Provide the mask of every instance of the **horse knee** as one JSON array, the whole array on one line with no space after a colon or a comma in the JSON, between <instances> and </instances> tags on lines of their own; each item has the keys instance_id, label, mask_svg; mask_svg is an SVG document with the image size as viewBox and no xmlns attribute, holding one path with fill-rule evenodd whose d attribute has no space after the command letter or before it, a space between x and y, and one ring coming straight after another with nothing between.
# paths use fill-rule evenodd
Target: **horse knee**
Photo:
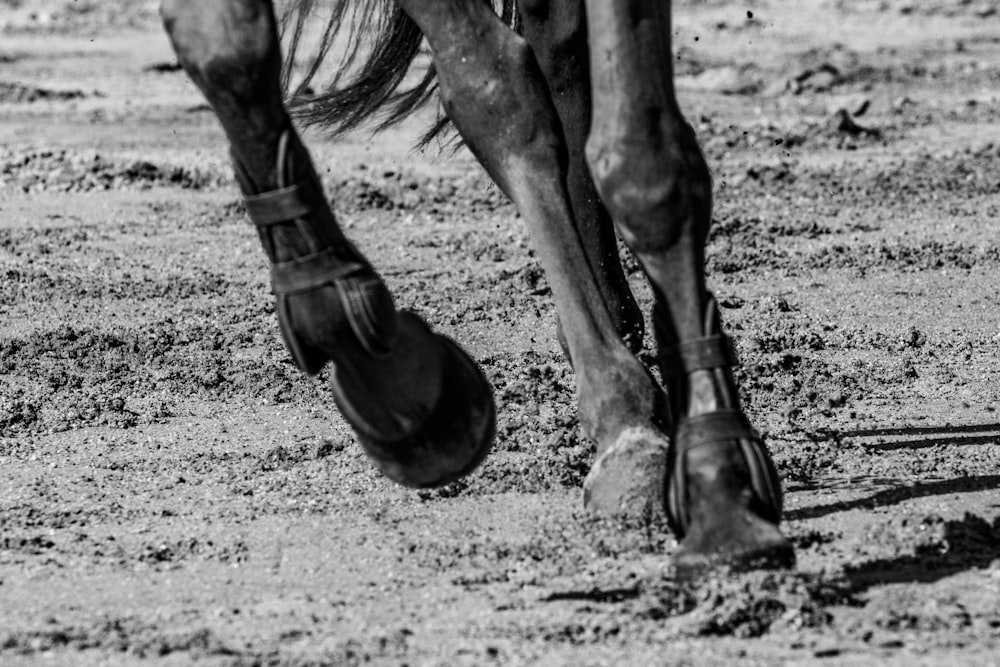
<instances>
[{"instance_id":1,"label":"horse knee","mask_svg":"<svg viewBox=\"0 0 1000 667\"><path fill-rule=\"evenodd\" d=\"M166 30L171 40L180 63L197 84L204 89L224 88L240 97L251 98L257 95L261 85L277 89L280 70L280 56L272 8L269 0L161 0L160 12Z\"/></svg>"},{"instance_id":2,"label":"horse knee","mask_svg":"<svg viewBox=\"0 0 1000 667\"><path fill-rule=\"evenodd\" d=\"M686 122L670 123L654 120L645 127L625 124L594 126L586 146L587 160L599 194L625 240L634 251L641 253L660 252L673 246L685 237L702 244L707 236L711 205L711 183L708 168L691 127Z\"/></svg>"}]
</instances>

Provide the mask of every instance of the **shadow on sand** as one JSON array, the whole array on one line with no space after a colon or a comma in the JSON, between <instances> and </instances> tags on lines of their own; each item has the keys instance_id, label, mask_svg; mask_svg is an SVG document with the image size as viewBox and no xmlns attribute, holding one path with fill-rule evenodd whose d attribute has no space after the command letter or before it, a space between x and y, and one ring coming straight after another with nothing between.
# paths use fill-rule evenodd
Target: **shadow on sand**
<instances>
[{"instance_id":1,"label":"shadow on sand","mask_svg":"<svg viewBox=\"0 0 1000 667\"><path fill-rule=\"evenodd\" d=\"M917 547L914 554L888 559L879 559L846 568L844 572L845 576L858 591L876 584L899 583L929 583L964 571L989 567L995 560L1000 559L1000 517L994 518L992 522L968 512L963 519L945 522L943 537L940 541L933 544Z\"/></svg>"},{"instance_id":2,"label":"shadow on sand","mask_svg":"<svg viewBox=\"0 0 1000 667\"><path fill-rule=\"evenodd\" d=\"M920 546L911 554L889 559L878 559L847 568L844 574L857 591L876 584L913 582L932 582L963 571L987 567L1000 558L1000 516L991 521L968 512L961 520L945 521L941 540L933 544ZM879 438L877 443L863 443L865 447L879 451L1000 443L1000 423L975 425L868 429L828 433L828 438L836 442L868 438ZM1000 475L982 475L930 481L884 489L862 498L825 504L793 510L786 513L787 520L805 520L847 510L885 508L914 498L995 490L1000 489Z\"/></svg>"},{"instance_id":3,"label":"shadow on sand","mask_svg":"<svg viewBox=\"0 0 1000 667\"><path fill-rule=\"evenodd\" d=\"M985 475L904 485L879 491L869 496L848 501L840 501L787 511L784 515L785 519L790 521L818 518L829 514L856 509L872 509L894 505L911 499L937 495L974 492L1000 489L1000 475Z\"/></svg>"},{"instance_id":4,"label":"shadow on sand","mask_svg":"<svg viewBox=\"0 0 1000 667\"><path fill-rule=\"evenodd\" d=\"M903 449L918 449L943 445L952 446L1000 443L1000 423L985 424L935 427L911 427L871 429L837 432L834 437L839 440L862 438L878 438L903 437L901 439L864 445L872 450L889 451Z\"/></svg>"}]
</instances>

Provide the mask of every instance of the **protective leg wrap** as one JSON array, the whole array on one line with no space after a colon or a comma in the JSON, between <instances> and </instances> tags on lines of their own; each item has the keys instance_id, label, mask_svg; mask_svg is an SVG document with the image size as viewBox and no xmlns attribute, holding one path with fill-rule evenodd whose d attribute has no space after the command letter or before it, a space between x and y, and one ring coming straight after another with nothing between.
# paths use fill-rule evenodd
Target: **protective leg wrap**
<instances>
[{"instance_id":1,"label":"protective leg wrap","mask_svg":"<svg viewBox=\"0 0 1000 667\"><path fill-rule=\"evenodd\" d=\"M668 519L679 540L687 534L690 522L687 460L688 454L696 448L713 447L722 453L726 449L718 447L728 442L737 443L745 465L746 475L737 475L735 483L748 485L749 497L748 509L762 519L776 525L780 522L783 503L779 478L771 458L762 439L739 409L725 409L677 420L668 457L666 505ZM715 300L709 298L706 328L711 334L661 349L660 360L661 371L665 381L675 380L693 371L728 367L736 364L736 356L731 340L719 331ZM734 495L739 495L739 489L734 489Z\"/></svg>"},{"instance_id":2,"label":"protective leg wrap","mask_svg":"<svg viewBox=\"0 0 1000 667\"><path fill-rule=\"evenodd\" d=\"M432 332L417 316L397 311L387 288L366 259L341 232L328 205L311 159L291 128L280 137L275 190L260 193L236 159L233 166L243 191L246 210L272 260L271 280L281 332L289 352L301 371L315 375L329 360L334 362L332 385L335 401L377 467L393 480L406 486L435 486L452 481L474 469L491 449L495 428L495 408L490 385L474 361L453 342ZM274 226L278 225L294 229L311 251L292 260L276 260Z\"/></svg>"},{"instance_id":3,"label":"protective leg wrap","mask_svg":"<svg viewBox=\"0 0 1000 667\"><path fill-rule=\"evenodd\" d=\"M268 192L253 193L253 185L239 163L234 158L234 169L243 190L247 213L264 242L272 226L292 223L314 251L309 254L288 261L271 261L271 285L276 298L276 309L284 341L298 367L308 374L316 374L332 356L296 326L295 296L332 289L322 301L330 310L320 319L328 328L346 322L357 341L367 353L377 357L386 355L393 345L396 333L395 308L390 294L377 274L363 256L337 228L308 154L291 129L281 135L278 148L277 189ZM291 182L295 173L309 174L303 182Z\"/></svg>"},{"instance_id":4,"label":"protective leg wrap","mask_svg":"<svg viewBox=\"0 0 1000 667\"><path fill-rule=\"evenodd\" d=\"M759 517L774 524L780 523L783 502L777 472L760 436L753 430L740 410L721 410L714 412L683 419L676 429L668 456L667 509L668 520L678 539L682 539L687 532L690 521L688 509L687 471L685 467L686 454L695 448L733 441L738 442L746 465L751 495L748 508Z\"/></svg>"}]
</instances>

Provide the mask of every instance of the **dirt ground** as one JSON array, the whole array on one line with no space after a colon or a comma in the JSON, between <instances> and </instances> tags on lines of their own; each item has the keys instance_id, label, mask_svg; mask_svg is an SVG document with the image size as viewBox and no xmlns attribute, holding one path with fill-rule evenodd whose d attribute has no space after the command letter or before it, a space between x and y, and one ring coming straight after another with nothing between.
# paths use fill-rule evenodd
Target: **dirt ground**
<instances>
[{"instance_id":1,"label":"dirt ground","mask_svg":"<svg viewBox=\"0 0 1000 667\"><path fill-rule=\"evenodd\" d=\"M1000 236L1000 4L973 0L807 0L676 3L675 44L679 93L713 168L717 195L709 277L737 343L745 402L771 444L787 493L787 529L800 555L797 572L715 576L693 588L666 575L674 540L660 524L621 526L583 513L580 488L593 448L577 431L573 377L554 339L555 311L520 218L465 152L410 150L433 110L375 138L363 131L335 143L310 133L310 144L347 231L379 266L400 303L463 343L492 379L499 407L497 450L471 478L432 493L400 489L375 474L333 405L323 377L306 379L293 368L278 336L263 254L243 216L218 125L175 64L150 2L0 0L0 664L19 664L488 664L1000 664ZM651 295L630 260L635 289L647 308Z\"/></svg>"}]
</instances>

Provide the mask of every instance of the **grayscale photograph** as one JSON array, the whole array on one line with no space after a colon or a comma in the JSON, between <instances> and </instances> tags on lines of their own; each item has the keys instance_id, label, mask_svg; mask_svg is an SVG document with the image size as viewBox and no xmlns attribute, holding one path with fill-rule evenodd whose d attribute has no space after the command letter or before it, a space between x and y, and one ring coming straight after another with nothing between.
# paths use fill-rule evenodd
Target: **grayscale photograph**
<instances>
[{"instance_id":1,"label":"grayscale photograph","mask_svg":"<svg viewBox=\"0 0 1000 667\"><path fill-rule=\"evenodd\" d=\"M423 666L996 665L1000 656L1000 0L0 0L0 665Z\"/></svg>"}]
</instances>

